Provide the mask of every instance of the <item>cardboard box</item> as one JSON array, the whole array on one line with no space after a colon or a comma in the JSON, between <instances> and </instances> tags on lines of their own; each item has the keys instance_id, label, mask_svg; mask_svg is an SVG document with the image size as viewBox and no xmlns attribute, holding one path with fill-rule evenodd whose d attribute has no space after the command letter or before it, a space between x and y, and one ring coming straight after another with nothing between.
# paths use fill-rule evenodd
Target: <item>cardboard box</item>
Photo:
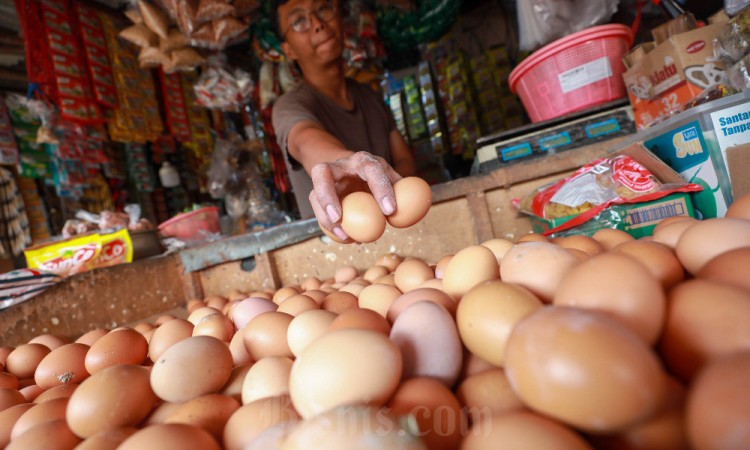
<instances>
[{"instance_id":1,"label":"cardboard box","mask_svg":"<svg viewBox=\"0 0 750 450\"><path fill-rule=\"evenodd\" d=\"M732 195L734 200L746 195L750 194L750 177L747 176L750 172L750 144L744 144L728 148L726 152L726 162L731 179L730 183Z\"/></svg>"},{"instance_id":2,"label":"cardboard box","mask_svg":"<svg viewBox=\"0 0 750 450\"><path fill-rule=\"evenodd\" d=\"M552 234L553 237L575 234L582 234L590 236L600 229L609 228L620 229L627 232L636 238L651 235L656 224L666 218L674 216L683 216L696 217L690 194L686 193L674 193L657 200L632 204L614 205L607 208L590 220L580 225ZM606 156L610 158L621 155L627 155L639 162L664 184L685 184L684 178L648 149L642 143L636 142ZM562 225L576 216L570 216L553 219L547 219L531 216L532 229L538 233L542 233Z\"/></svg>"},{"instance_id":3,"label":"cardboard box","mask_svg":"<svg viewBox=\"0 0 750 450\"><path fill-rule=\"evenodd\" d=\"M624 58L625 64L632 64L623 75L638 128L644 128L658 119L669 116L720 79L725 69L724 63L715 59L713 53L713 40L719 33L724 24L717 23L683 33L672 35L665 41L643 55L649 46L639 46Z\"/></svg>"}]
</instances>

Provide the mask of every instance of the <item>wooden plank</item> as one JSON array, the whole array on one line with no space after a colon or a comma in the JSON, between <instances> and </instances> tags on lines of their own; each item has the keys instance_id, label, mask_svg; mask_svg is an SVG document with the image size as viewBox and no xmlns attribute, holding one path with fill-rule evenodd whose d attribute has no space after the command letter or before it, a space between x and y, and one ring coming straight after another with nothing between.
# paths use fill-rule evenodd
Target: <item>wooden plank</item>
<instances>
[{"instance_id":1,"label":"wooden plank","mask_svg":"<svg viewBox=\"0 0 750 450\"><path fill-rule=\"evenodd\" d=\"M185 272L181 265L180 265L182 273L181 275L183 286L184 297L189 300L196 299L201 299L205 297L203 291L201 284L201 278L199 272Z\"/></svg>"},{"instance_id":2,"label":"wooden plank","mask_svg":"<svg viewBox=\"0 0 750 450\"><path fill-rule=\"evenodd\" d=\"M485 192L471 192L466 195L467 204L474 223L474 230L477 242L480 243L492 239L494 235L492 223L485 196Z\"/></svg>"},{"instance_id":3,"label":"wooden plank","mask_svg":"<svg viewBox=\"0 0 750 450\"><path fill-rule=\"evenodd\" d=\"M273 289L277 289L281 287L278 273L274 259L271 253L265 252L255 256L255 261L256 265L255 270L258 271L258 275L264 280L268 280L268 282L264 283L264 287L270 285Z\"/></svg>"},{"instance_id":4,"label":"wooden plank","mask_svg":"<svg viewBox=\"0 0 750 450\"><path fill-rule=\"evenodd\" d=\"M214 266L199 272L203 293L205 297L217 295L222 296L228 296L233 290L237 290L247 293L258 290L270 290L275 288L268 278L264 278L259 270L254 270L248 271L241 269L242 261L234 261Z\"/></svg>"},{"instance_id":5,"label":"wooden plank","mask_svg":"<svg viewBox=\"0 0 750 450\"><path fill-rule=\"evenodd\" d=\"M0 311L0 344L6 346L14 346L24 343L40 334L50 333L74 339L93 328L113 328L183 305L185 301L179 263L175 254L163 257L146 259L132 263L94 270L69 277L30 300Z\"/></svg>"}]
</instances>

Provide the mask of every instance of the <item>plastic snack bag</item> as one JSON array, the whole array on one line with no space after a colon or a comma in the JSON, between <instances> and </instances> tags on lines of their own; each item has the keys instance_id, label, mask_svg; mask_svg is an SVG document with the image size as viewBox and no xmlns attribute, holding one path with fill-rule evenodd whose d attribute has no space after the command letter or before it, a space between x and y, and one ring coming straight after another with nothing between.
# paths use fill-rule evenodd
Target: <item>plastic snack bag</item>
<instances>
[{"instance_id":1,"label":"plastic snack bag","mask_svg":"<svg viewBox=\"0 0 750 450\"><path fill-rule=\"evenodd\" d=\"M61 280L61 276L33 269L18 269L4 274L0 274L0 310L25 301L41 293Z\"/></svg>"},{"instance_id":2,"label":"plastic snack bag","mask_svg":"<svg viewBox=\"0 0 750 450\"><path fill-rule=\"evenodd\" d=\"M544 234L550 234L582 224L612 205L643 202L655 200L676 192L696 192L702 189L698 184L663 184L644 166L629 156L620 155L612 158L601 158L582 167L569 177L539 188L531 192L520 201L519 208L524 213L545 219L571 218L563 224Z\"/></svg>"}]
</instances>

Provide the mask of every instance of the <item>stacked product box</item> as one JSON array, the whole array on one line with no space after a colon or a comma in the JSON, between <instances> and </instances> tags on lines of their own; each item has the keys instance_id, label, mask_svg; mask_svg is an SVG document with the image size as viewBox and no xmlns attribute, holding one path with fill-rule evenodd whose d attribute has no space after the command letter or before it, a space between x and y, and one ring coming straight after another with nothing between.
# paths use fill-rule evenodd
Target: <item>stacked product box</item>
<instances>
[{"instance_id":1,"label":"stacked product box","mask_svg":"<svg viewBox=\"0 0 750 450\"><path fill-rule=\"evenodd\" d=\"M449 139L453 155L461 154L466 159L473 159L476 148L476 143L480 135L480 130L476 108L471 91L471 85L465 58L461 52L457 52L450 56L437 61L436 65L438 93L443 105Z\"/></svg>"},{"instance_id":2,"label":"stacked product box","mask_svg":"<svg viewBox=\"0 0 750 450\"><path fill-rule=\"evenodd\" d=\"M440 155L445 153L445 144L439 111L438 100L429 64L426 62L421 62L418 67L418 73L421 98L427 125L427 132L430 140L430 144L435 155Z\"/></svg>"},{"instance_id":3,"label":"stacked product box","mask_svg":"<svg viewBox=\"0 0 750 450\"><path fill-rule=\"evenodd\" d=\"M483 133L488 134L521 126L526 122L523 107L518 98L509 91L508 79L511 69L508 53L504 47L498 47L486 51L470 60L472 80L479 110L479 119Z\"/></svg>"},{"instance_id":4,"label":"stacked product box","mask_svg":"<svg viewBox=\"0 0 750 450\"><path fill-rule=\"evenodd\" d=\"M750 92L744 92L694 107L638 133L636 139L644 141L646 146L688 181L703 186L703 191L693 195L693 201L696 209L703 218L723 217L732 201L738 185L743 182L748 170L747 163L747 144L750 140ZM732 173L740 175L731 177Z\"/></svg>"}]
</instances>

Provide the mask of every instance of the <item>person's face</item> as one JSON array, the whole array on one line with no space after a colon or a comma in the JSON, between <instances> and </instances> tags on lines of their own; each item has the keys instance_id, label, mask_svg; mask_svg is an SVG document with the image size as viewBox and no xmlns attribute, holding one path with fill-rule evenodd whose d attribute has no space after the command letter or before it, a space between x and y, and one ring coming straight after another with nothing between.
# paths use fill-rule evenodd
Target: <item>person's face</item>
<instances>
[{"instance_id":1,"label":"person's face","mask_svg":"<svg viewBox=\"0 0 750 450\"><path fill-rule=\"evenodd\" d=\"M340 59L343 51L343 38L337 0L291 0L278 8L280 30L283 35L282 49L288 58L293 61L297 61L303 68L316 65L323 65Z\"/></svg>"}]
</instances>

